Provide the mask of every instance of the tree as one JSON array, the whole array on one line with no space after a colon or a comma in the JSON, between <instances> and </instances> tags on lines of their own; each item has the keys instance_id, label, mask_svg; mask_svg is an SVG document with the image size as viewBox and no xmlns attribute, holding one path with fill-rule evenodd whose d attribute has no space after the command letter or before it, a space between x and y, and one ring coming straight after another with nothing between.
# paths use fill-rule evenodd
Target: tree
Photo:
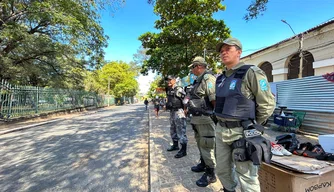
<instances>
[{"instance_id":1,"label":"tree","mask_svg":"<svg viewBox=\"0 0 334 192\"><path fill-rule=\"evenodd\" d=\"M139 66L143 67L146 65L144 65L146 61L150 58L149 55L146 54L147 50L148 49L144 49L143 46L139 46L141 47L137 50L137 53L133 55L133 59L136 65ZM144 69L141 69L140 72L144 75L148 75L148 71L145 67Z\"/></svg>"},{"instance_id":2,"label":"tree","mask_svg":"<svg viewBox=\"0 0 334 192\"><path fill-rule=\"evenodd\" d=\"M148 32L142 35L138 38L142 41L142 46L147 50L146 54L150 56L143 64L141 72L145 74L150 68L154 72L156 71L164 76L168 74L177 75L181 77L187 75L189 71L187 67L195 56L203 55L203 49L211 50L215 50L215 45L220 41L228 37L230 32L222 20L216 20L212 18L213 13L226 8L217 0L207 0L203 1L191 0L187 1L173 0L156 0L154 8L155 13L159 15L160 19L155 22L155 28L161 31L160 33L154 33ZM216 62L219 61L218 53L211 51L206 56L206 60L211 68L215 71L216 67Z\"/></svg>"},{"instance_id":3,"label":"tree","mask_svg":"<svg viewBox=\"0 0 334 192\"><path fill-rule=\"evenodd\" d=\"M134 68L134 63L126 63L122 61L114 61L107 63L100 69L88 73L86 77L85 84L85 89L88 91L92 91L103 94L107 94L109 89L111 95L112 94L116 97L126 96L129 97L135 96L139 90L139 85L135 78L138 76L138 68Z\"/></svg>"},{"instance_id":4,"label":"tree","mask_svg":"<svg viewBox=\"0 0 334 192\"><path fill-rule=\"evenodd\" d=\"M124 1L120 0L93 0L89 1L83 0L38 0L34 1L30 0L3 0L0 4L0 79L4 79L25 84L43 86L48 85L52 80L57 79L57 82L53 82L53 85L61 85L65 87L66 83L59 83L59 81L64 81L72 75L68 72L82 71L88 65L92 68L99 67L103 60L104 53L103 49L107 44L107 37L104 33L99 21L99 16L98 11L105 8L114 8L119 6Z\"/></svg>"},{"instance_id":5,"label":"tree","mask_svg":"<svg viewBox=\"0 0 334 192\"><path fill-rule=\"evenodd\" d=\"M156 76L154 80L150 83L150 85L147 95L150 98L155 98L157 96L161 97L165 97L167 95L164 93L157 93L157 88L165 88L166 84L165 85L164 77L163 79L160 75Z\"/></svg>"},{"instance_id":6,"label":"tree","mask_svg":"<svg viewBox=\"0 0 334 192\"><path fill-rule=\"evenodd\" d=\"M259 15L262 15L264 11L266 11L268 0L253 0L249 6L248 5L247 12L244 17L245 20L248 21L252 19L256 19ZM156 2L156 0L148 0L147 2L150 4L155 4Z\"/></svg>"},{"instance_id":7,"label":"tree","mask_svg":"<svg viewBox=\"0 0 334 192\"><path fill-rule=\"evenodd\" d=\"M252 19L256 19L259 15L263 15L263 12L266 11L268 0L253 0L251 4L248 6L247 11L249 11L245 14L244 18L247 22L248 21Z\"/></svg>"}]
</instances>

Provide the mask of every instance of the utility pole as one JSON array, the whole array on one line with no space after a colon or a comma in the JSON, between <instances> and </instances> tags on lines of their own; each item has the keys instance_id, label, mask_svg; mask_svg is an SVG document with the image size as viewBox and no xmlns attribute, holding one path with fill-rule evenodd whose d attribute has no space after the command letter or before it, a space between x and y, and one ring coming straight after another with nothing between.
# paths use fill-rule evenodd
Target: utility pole
<instances>
[{"instance_id":1,"label":"utility pole","mask_svg":"<svg viewBox=\"0 0 334 192\"><path fill-rule=\"evenodd\" d=\"M299 37L299 54L300 60L299 71L298 78L302 78L303 66L303 35L302 33ZM291 24L287 23L288 22L282 19L281 21L289 26L291 30L294 34L295 35L296 35L294 31L290 25Z\"/></svg>"},{"instance_id":2,"label":"utility pole","mask_svg":"<svg viewBox=\"0 0 334 192\"><path fill-rule=\"evenodd\" d=\"M203 53L204 57L204 60L206 60L206 51L207 51L205 47L204 50L204 55Z\"/></svg>"},{"instance_id":3,"label":"utility pole","mask_svg":"<svg viewBox=\"0 0 334 192\"><path fill-rule=\"evenodd\" d=\"M300 64L299 69L299 73L298 77L301 79L302 78L303 66L303 49L302 51L303 45L303 35L302 33L300 37L299 50Z\"/></svg>"}]
</instances>

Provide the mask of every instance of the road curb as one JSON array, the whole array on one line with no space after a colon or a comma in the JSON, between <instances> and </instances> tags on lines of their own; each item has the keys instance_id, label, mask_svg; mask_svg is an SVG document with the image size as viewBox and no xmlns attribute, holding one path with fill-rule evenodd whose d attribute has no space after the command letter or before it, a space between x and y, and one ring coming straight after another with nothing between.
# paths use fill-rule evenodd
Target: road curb
<instances>
[{"instance_id":1,"label":"road curb","mask_svg":"<svg viewBox=\"0 0 334 192\"><path fill-rule=\"evenodd\" d=\"M9 133L18 131L31 128L34 127L43 125L55 122L62 120L63 119L54 119L56 120L52 120L44 122L33 124L20 127L16 128L3 131L0 131L0 135L6 134Z\"/></svg>"},{"instance_id":2,"label":"road curb","mask_svg":"<svg viewBox=\"0 0 334 192\"><path fill-rule=\"evenodd\" d=\"M155 147L153 139L151 136L152 130L152 125L150 109L148 108L149 129L149 191L152 192L159 192L160 190L159 183L159 179L156 167L154 167L154 162L156 162L155 157L156 157L155 152Z\"/></svg>"}]
</instances>

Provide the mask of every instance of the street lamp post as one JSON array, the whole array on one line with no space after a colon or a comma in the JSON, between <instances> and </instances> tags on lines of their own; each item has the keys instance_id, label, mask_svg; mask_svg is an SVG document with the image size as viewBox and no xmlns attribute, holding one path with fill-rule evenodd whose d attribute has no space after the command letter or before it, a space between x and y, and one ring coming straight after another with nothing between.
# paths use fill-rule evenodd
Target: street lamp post
<instances>
[{"instance_id":1,"label":"street lamp post","mask_svg":"<svg viewBox=\"0 0 334 192\"><path fill-rule=\"evenodd\" d=\"M303 64L303 49L302 51L303 45L303 34L301 34L299 38L299 54L300 60L299 71L298 78L302 78ZM295 35L296 35L293 29L288 22L282 19L281 21L289 26L289 27L294 34Z\"/></svg>"}]
</instances>

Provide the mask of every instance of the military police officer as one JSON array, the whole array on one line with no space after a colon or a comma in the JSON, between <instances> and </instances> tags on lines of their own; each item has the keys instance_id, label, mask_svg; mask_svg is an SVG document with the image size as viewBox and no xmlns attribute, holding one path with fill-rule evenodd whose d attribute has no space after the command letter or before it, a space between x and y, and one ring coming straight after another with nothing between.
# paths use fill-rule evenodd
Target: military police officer
<instances>
[{"instance_id":1,"label":"military police officer","mask_svg":"<svg viewBox=\"0 0 334 192\"><path fill-rule=\"evenodd\" d=\"M167 93L167 98L166 109L171 111L170 112L170 134L173 141L173 145L168 148L167 151L170 151L179 150L178 142L180 142L181 146L181 148L179 152L173 157L178 158L180 158L187 155L187 144L188 140L186 134L186 116L185 116L183 100L186 94L182 87L178 86L176 86L176 78L173 76L169 75L167 78L167 82L168 86L166 93Z\"/></svg>"},{"instance_id":2,"label":"military police officer","mask_svg":"<svg viewBox=\"0 0 334 192\"><path fill-rule=\"evenodd\" d=\"M238 39L234 38L229 38L221 43L217 44L216 49L220 54L221 60L225 67L223 74L218 77L216 81L216 100L215 113L219 121L216 128L216 138L217 175L224 187L224 192L234 191L238 183L234 174L238 177L242 191L255 191L260 192L260 186L258 178L258 163L254 159L247 155L245 142L242 142L246 132L244 132L247 127L254 127L264 122L272 113L275 107L275 102L265 73L258 67L250 65L246 65L239 60L242 52L242 45ZM260 132L252 131L250 135ZM270 155L270 152L263 154L266 156ZM266 148L262 150L269 152ZM238 149L238 145L243 147Z\"/></svg>"},{"instance_id":3,"label":"military police officer","mask_svg":"<svg viewBox=\"0 0 334 192\"><path fill-rule=\"evenodd\" d=\"M192 115L191 124L195 133L195 137L200 154L200 158L201 162L197 165L192 167L191 170L195 172L201 172L206 171L200 179L196 181L196 184L201 187L205 187L211 183L217 182L216 181L215 171L216 163L214 151L215 147L215 124L209 115L212 115L215 102L215 82L216 78L212 74L211 72L207 70L207 64L203 57L195 57L192 62L192 64L188 67L192 69L192 73L197 76L197 77L192 86L192 90L190 92L190 99L187 106L190 114Z\"/></svg>"}]
</instances>

